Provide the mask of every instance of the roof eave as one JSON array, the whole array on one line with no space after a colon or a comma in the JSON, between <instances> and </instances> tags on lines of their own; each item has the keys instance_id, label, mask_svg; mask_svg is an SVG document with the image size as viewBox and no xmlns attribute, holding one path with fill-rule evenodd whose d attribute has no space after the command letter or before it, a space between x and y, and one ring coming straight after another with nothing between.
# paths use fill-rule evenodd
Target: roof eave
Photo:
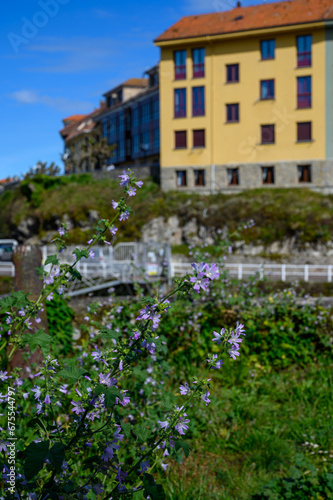
<instances>
[{"instance_id":1,"label":"roof eave","mask_svg":"<svg viewBox=\"0 0 333 500\"><path fill-rule=\"evenodd\" d=\"M223 38L233 38L241 36L244 37L249 35L253 36L258 33L263 34L275 31L288 31L292 28L300 30L312 24L316 30L316 28L324 27L326 23L333 22L333 20L322 20L318 21L313 21L298 23L294 23L286 25L278 25L267 27L248 29L224 33L220 32L211 34L205 34L195 35L164 40L158 40L158 38L154 40L154 44L161 47L171 46L180 43L191 44L189 43L196 42L201 39L205 39L207 41L212 41Z\"/></svg>"}]
</instances>

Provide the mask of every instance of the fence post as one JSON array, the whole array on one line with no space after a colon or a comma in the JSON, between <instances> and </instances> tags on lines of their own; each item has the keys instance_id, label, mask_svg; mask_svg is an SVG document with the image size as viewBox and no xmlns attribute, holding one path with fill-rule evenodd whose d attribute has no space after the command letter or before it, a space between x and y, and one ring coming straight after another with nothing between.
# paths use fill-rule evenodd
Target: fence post
<instances>
[{"instance_id":1,"label":"fence post","mask_svg":"<svg viewBox=\"0 0 333 500\"><path fill-rule=\"evenodd\" d=\"M332 280L332 265L329 265L328 268L328 282L331 282Z\"/></svg>"},{"instance_id":2,"label":"fence post","mask_svg":"<svg viewBox=\"0 0 333 500\"><path fill-rule=\"evenodd\" d=\"M238 279L241 280L242 278L242 263L238 264Z\"/></svg>"},{"instance_id":3,"label":"fence post","mask_svg":"<svg viewBox=\"0 0 333 500\"><path fill-rule=\"evenodd\" d=\"M282 264L281 269L281 279L282 281L286 281L286 265L284 264Z\"/></svg>"},{"instance_id":4,"label":"fence post","mask_svg":"<svg viewBox=\"0 0 333 500\"><path fill-rule=\"evenodd\" d=\"M305 265L304 268L304 281L307 282L309 281L309 269L308 265Z\"/></svg>"}]
</instances>

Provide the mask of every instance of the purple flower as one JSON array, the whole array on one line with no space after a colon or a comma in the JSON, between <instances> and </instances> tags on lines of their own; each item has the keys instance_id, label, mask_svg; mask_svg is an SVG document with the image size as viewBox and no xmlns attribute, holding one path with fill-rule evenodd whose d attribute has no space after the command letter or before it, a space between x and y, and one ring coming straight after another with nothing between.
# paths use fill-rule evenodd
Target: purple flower
<instances>
[{"instance_id":1,"label":"purple flower","mask_svg":"<svg viewBox=\"0 0 333 500\"><path fill-rule=\"evenodd\" d=\"M115 202L113 199L111 203L112 204L112 208L115 209L117 209L118 205L118 202Z\"/></svg>"},{"instance_id":2,"label":"purple flower","mask_svg":"<svg viewBox=\"0 0 333 500\"><path fill-rule=\"evenodd\" d=\"M136 188L134 187L130 187L127 192L128 192L128 195L131 196L135 196L136 194Z\"/></svg>"},{"instance_id":3,"label":"purple flower","mask_svg":"<svg viewBox=\"0 0 333 500\"><path fill-rule=\"evenodd\" d=\"M208 397L210 394L209 390L207 389L206 393L203 396L202 394L202 399L206 404L207 407L210 402L210 399L209 401Z\"/></svg>"},{"instance_id":4,"label":"purple flower","mask_svg":"<svg viewBox=\"0 0 333 500\"><path fill-rule=\"evenodd\" d=\"M216 341L218 346L221 343L223 335L225 334L225 330L223 327L220 332L220 333L214 331L213 333L215 337L212 341Z\"/></svg>"},{"instance_id":5,"label":"purple flower","mask_svg":"<svg viewBox=\"0 0 333 500\"><path fill-rule=\"evenodd\" d=\"M142 187L143 183L143 181L139 181L134 183L140 188Z\"/></svg>"},{"instance_id":6,"label":"purple flower","mask_svg":"<svg viewBox=\"0 0 333 500\"><path fill-rule=\"evenodd\" d=\"M34 397L35 399L39 399L41 395L41 391L39 387L37 386L35 386L32 390L31 388L31 392L34 392L35 393Z\"/></svg>"},{"instance_id":7,"label":"purple flower","mask_svg":"<svg viewBox=\"0 0 333 500\"><path fill-rule=\"evenodd\" d=\"M159 425L160 423L161 428L166 430L169 425L170 424L166 421L158 421Z\"/></svg>"},{"instance_id":8,"label":"purple flower","mask_svg":"<svg viewBox=\"0 0 333 500\"><path fill-rule=\"evenodd\" d=\"M64 236L65 234L65 229L63 227L59 227L61 228L58 228L58 232L60 236Z\"/></svg>"},{"instance_id":9,"label":"purple flower","mask_svg":"<svg viewBox=\"0 0 333 500\"><path fill-rule=\"evenodd\" d=\"M53 292L51 292L46 298L47 301L49 301L53 300Z\"/></svg>"},{"instance_id":10,"label":"purple flower","mask_svg":"<svg viewBox=\"0 0 333 500\"><path fill-rule=\"evenodd\" d=\"M218 269L216 264L215 263L210 266L209 268L209 264L206 264L205 268L205 275L206 277L212 279L210 280L217 279L219 276L219 269Z\"/></svg>"},{"instance_id":11,"label":"purple flower","mask_svg":"<svg viewBox=\"0 0 333 500\"><path fill-rule=\"evenodd\" d=\"M185 382L185 384L180 386L180 393L181 395L185 395L189 393L190 392L190 388L187 382Z\"/></svg>"},{"instance_id":12,"label":"purple flower","mask_svg":"<svg viewBox=\"0 0 333 500\"><path fill-rule=\"evenodd\" d=\"M165 470L166 470L169 465L170 464L166 464L162 463L160 464L164 471Z\"/></svg>"},{"instance_id":13,"label":"purple flower","mask_svg":"<svg viewBox=\"0 0 333 500\"><path fill-rule=\"evenodd\" d=\"M50 404L51 402L51 400L49 394L46 394L46 396L44 400L45 405L46 404Z\"/></svg>"},{"instance_id":14,"label":"purple flower","mask_svg":"<svg viewBox=\"0 0 333 500\"><path fill-rule=\"evenodd\" d=\"M202 277L205 275L203 273L199 273L197 277L192 276L190 279L191 282L196 284L192 287L199 293L200 292L200 288L202 288L205 292L209 284L209 280L210 279Z\"/></svg>"},{"instance_id":15,"label":"purple flower","mask_svg":"<svg viewBox=\"0 0 333 500\"><path fill-rule=\"evenodd\" d=\"M122 221L124 221L128 219L129 217L129 213L126 209L124 212L120 214L119 220Z\"/></svg>"},{"instance_id":16,"label":"purple flower","mask_svg":"<svg viewBox=\"0 0 333 500\"><path fill-rule=\"evenodd\" d=\"M113 225L112 225L110 229L111 234L114 235L115 235L118 229L118 228Z\"/></svg>"},{"instance_id":17,"label":"purple flower","mask_svg":"<svg viewBox=\"0 0 333 500\"><path fill-rule=\"evenodd\" d=\"M240 324L237 320L236 329L236 334L241 335L239 334L245 335L244 331L245 333L244 325Z\"/></svg>"},{"instance_id":18,"label":"purple flower","mask_svg":"<svg viewBox=\"0 0 333 500\"><path fill-rule=\"evenodd\" d=\"M228 341L230 344L234 344L237 345L243 341L243 339L239 338L239 334L235 333L232 331L231 335Z\"/></svg>"},{"instance_id":19,"label":"purple flower","mask_svg":"<svg viewBox=\"0 0 333 500\"><path fill-rule=\"evenodd\" d=\"M120 177L121 179L120 186L125 187L129 184L130 180L130 173L126 173L125 169L122 174L117 177Z\"/></svg>"},{"instance_id":20,"label":"purple flower","mask_svg":"<svg viewBox=\"0 0 333 500\"><path fill-rule=\"evenodd\" d=\"M7 373L9 372L0 370L0 380L3 381L4 381L10 378L11 377L7 376Z\"/></svg>"},{"instance_id":21,"label":"purple flower","mask_svg":"<svg viewBox=\"0 0 333 500\"><path fill-rule=\"evenodd\" d=\"M89 250L89 256L92 260L93 258L94 260L95 254L93 250Z\"/></svg>"},{"instance_id":22,"label":"purple flower","mask_svg":"<svg viewBox=\"0 0 333 500\"><path fill-rule=\"evenodd\" d=\"M122 371L123 369L123 360L120 360L119 367L119 371Z\"/></svg>"},{"instance_id":23,"label":"purple flower","mask_svg":"<svg viewBox=\"0 0 333 500\"><path fill-rule=\"evenodd\" d=\"M206 266L207 265L202 262L198 265L194 263L191 264L191 265L196 273L203 273L205 270Z\"/></svg>"},{"instance_id":24,"label":"purple flower","mask_svg":"<svg viewBox=\"0 0 333 500\"><path fill-rule=\"evenodd\" d=\"M91 240L88 240L87 244L90 245L92 243L93 239L89 239Z\"/></svg>"},{"instance_id":25,"label":"purple flower","mask_svg":"<svg viewBox=\"0 0 333 500\"><path fill-rule=\"evenodd\" d=\"M150 466L149 461L142 461L140 464L142 474L143 473L144 473L148 470Z\"/></svg>"},{"instance_id":26,"label":"purple flower","mask_svg":"<svg viewBox=\"0 0 333 500\"><path fill-rule=\"evenodd\" d=\"M230 356L231 357L235 360L237 355L238 357L239 355L239 347L241 346L233 344L235 345L232 345L231 349L228 351Z\"/></svg>"},{"instance_id":27,"label":"purple flower","mask_svg":"<svg viewBox=\"0 0 333 500\"><path fill-rule=\"evenodd\" d=\"M180 417L180 420L178 424L176 424L175 428L179 433L179 434L183 435L186 433L184 432L188 430L188 425L185 425L191 421L188 419L183 420L183 417Z\"/></svg>"},{"instance_id":28,"label":"purple flower","mask_svg":"<svg viewBox=\"0 0 333 500\"><path fill-rule=\"evenodd\" d=\"M81 402L76 402L72 400L71 403L73 406L72 411L78 415L83 412L84 412L84 410L81 404Z\"/></svg>"}]
</instances>

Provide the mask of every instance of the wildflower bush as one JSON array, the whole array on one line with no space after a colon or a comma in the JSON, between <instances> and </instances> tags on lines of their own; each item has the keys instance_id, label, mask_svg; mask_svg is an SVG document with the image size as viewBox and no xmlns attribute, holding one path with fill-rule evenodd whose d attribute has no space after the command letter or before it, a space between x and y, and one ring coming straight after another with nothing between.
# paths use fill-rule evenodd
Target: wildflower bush
<instances>
[{"instance_id":1,"label":"wildflower bush","mask_svg":"<svg viewBox=\"0 0 333 500\"><path fill-rule=\"evenodd\" d=\"M37 301L32 301L22 292L13 293L2 300L0 306L2 321L1 353L8 353L9 362L16 350L28 345L31 353L39 348L44 359L41 365L20 370L15 367L10 373L3 367L0 373L3 388L0 396L2 405L8 406L2 415L0 448L4 464L1 486L6 498L35 500L50 499L84 499L149 498L153 500L165 498L164 487L155 480L154 470L166 470L171 460L190 455L190 446L185 437L189 429L195 401L209 405L211 395L211 377L215 370L221 369L225 352L234 360L238 357L245 332L244 325L236 320L232 328L217 328L209 332L214 352L203 354L205 368L201 376L182 381L178 389L167 384L170 367L165 359L167 335L160 334L160 326L170 318L174 299L207 293L213 281L219 279L219 270L216 264L192 263L192 272L175 281L175 289L165 296L147 297L142 300L139 312L131 320L116 327L110 315L97 332L94 317L97 308L92 307L84 321L96 330L90 330L79 347L79 355L67 358L53 355L60 352L54 337L38 328L39 316L48 301L57 300L66 291L69 281L81 278L75 266L83 258L94 257L93 246L97 243L110 244L107 234L116 235L116 221L126 221L132 212L127 200L143 185L128 170L119 177L125 194L119 201L111 201L116 214L111 221L103 219L98 222L85 249L75 249L73 265L60 264L58 254L48 257L45 264L50 264L50 271L44 275L43 291ZM55 241L59 254L66 246L67 228L63 224ZM118 306L112 313L121 317L122 307ZM34 332L33 323L38 325Z\"/></svg>"}]
</instances>

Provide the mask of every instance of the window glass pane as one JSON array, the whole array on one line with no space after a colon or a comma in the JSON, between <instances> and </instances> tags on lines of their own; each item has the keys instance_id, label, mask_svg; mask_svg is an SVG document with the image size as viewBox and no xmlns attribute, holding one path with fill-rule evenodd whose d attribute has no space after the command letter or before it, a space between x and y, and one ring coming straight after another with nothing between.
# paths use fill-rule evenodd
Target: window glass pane
<instances>
[{"instance_id":1,"label":"window glass pane","mask_svg":"<svg viewBox=\"0 0 333 500\"><path fill-rule=\"evenodd\" d=\"M174 94L174 115L176 118L179 117L185 117L186 115L186 89L175 89Z\"/></svg>"},{"instance_id":2,"label":"window glass pane","mask_svg":"<svg viewBox=\"0 0 333 500\"><path fill-rule=\"evenodd\" d=\"M186 131L176 131L175 134L175 148L186 148L187 146L187 135Z\"/></svg>"},{"instance_id":3,"label":"window glass pane","mask_svg":"<svg viewBox=\"0 0 333 500\"><path fill-rule=\"evenodd\" d=\"M261 143L264 144L271 144L275 142L275 130L274 125L262 125L261 128Z\"/></svg>"},{"instance_id":4,"label":"window glass pane","mask_svg":"<svg viewBox=\"0 0 333 500\"><path fill-rule=\"evenodd\" d=\"M271 40L265 40L261 41L261 58L264 59L274 59L275 55L275 40L273 39Z\"/></svg>"},{"instance_id":5,"label":"window glass pane","mask_svg":"<svg viewBox=\"0 0 333 500\"><path fill-rule=\"evenodd\" d=\"M193 71L193 76L194 78L199 77L204 77L205 71L205 49L203 48L199 48L197 49L193 49L192 51Z\"/></svg>"},{"instance_id":6,"label":"window glass pane","mask_svg":"<svg viewBox=\"0 0 333 500\"><path fill-rule=\"evenodd\" d=\"M192 92L192 115L195 116L203 116L205 113L205 102L204 91L204 87L193 87Z\"/></svg>"},{"instance_id":7,"label":"window glass pane","mask_svg":"<svg viewBox=\"0 0 333 500\"><path fill-rule=\"evenodd\" d=\"M205 147L205 131L203 130L193 130L193 147Z\"/></svg>"},{"instance_id":8,"label":"window glass pane","mask_svg":"<svg viewBox=\"0 0 333 500\"><path fill-rule=\"evenodd\" d=\"M185 79L186 77L186 50L180 50L174 52L175 72L175 79Z\"/></svg>"}]
</instances>

